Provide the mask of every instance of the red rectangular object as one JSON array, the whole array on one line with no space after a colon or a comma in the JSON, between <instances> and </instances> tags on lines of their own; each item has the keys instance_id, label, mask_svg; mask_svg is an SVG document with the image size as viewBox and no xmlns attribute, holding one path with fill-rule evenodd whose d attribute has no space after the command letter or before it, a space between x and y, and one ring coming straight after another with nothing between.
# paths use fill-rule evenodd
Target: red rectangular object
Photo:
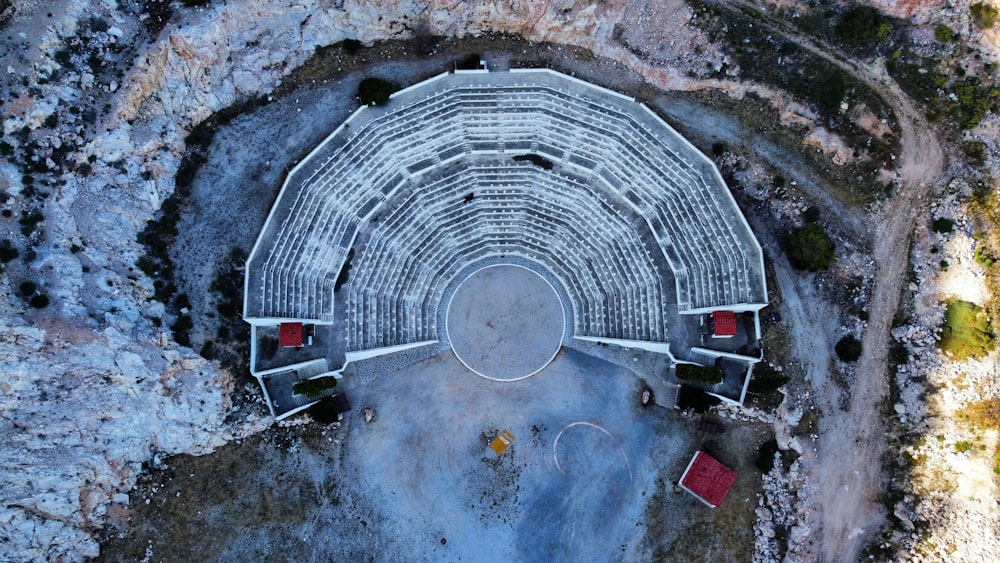
<instances>
[{"instance_id":1,"label":"red rectangular object","mask_svg":"<svg viewBox=\"0 0 1000 563\"><path fill-rule=\"evenodd\" d=\"M732 337L736 335L737 329L737 325L735 312L731 311L715 311L711 314L713 315L714 337Z\"/></svg>"},{"instance_id":2,"label":"red rectangular object","mask_svg":"<svg viewBox=\"0 0 1000 563\"><path fill-rule=\"evenodd\" d=\"M281 347L298 347L303 345L303 323L281 323L279 329L279 343Z\"/></svg>"},{"instance_id":3,"label":"red rectangular object","mask_svg":"<svg viewBox=\"0 0 1000 563\"><path fill-rule=\"evenodd\" d=\"M737 479L737 475L732 470L702 451L697 451L681 479L680 483L681 487L690 492L707 504L715 508L719 507Z\"/></svg>"}]
</instances>

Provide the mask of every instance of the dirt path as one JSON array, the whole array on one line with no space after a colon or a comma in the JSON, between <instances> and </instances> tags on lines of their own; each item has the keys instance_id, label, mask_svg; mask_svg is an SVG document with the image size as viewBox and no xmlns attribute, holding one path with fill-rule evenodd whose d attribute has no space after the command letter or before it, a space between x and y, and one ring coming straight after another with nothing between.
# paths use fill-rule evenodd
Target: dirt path
<instances>
[{"instance_id":1,"label":"dirt path","mask_svg":"<svg viewBox=\"0 0 1000 563\"><path fill-rule=\"evenodd\" d=\"M835 399L840 394L834 382L827 377L818 389L825 399L826 406L819 436L818 458L811 481L817 488L813 527L816 531L817 550L823 561L854 561L865 544L881 527L885 517L878 500L882 488L881 457L886 447L881 422L881 408L889 390L887 376L887 347L908 260L909 239L915 219L922 211L922 200L942 172L944 158L938 142L922 114L888 75L883 67L854 61L831 46L804 35L785 23L761 14L750 16L796 43L802 48L852 74L881 95L894 108L901 132L901 152L897 161L901 182L895 194L872 224L876 226L873 252L876 268L869 323L862 337L864 351L855 369L847 410L842 410ZM719 9L739 9L719 2Z\"/></svg>"},{"instance_id":2,"label":"dirt path","mask_svg":"<svg viewBox=\"0 0 1000 563\"><path fill-rule=\"evenodd\" d=\"M896 109L902 135L898 170L902 181L896 194L886 207L879 222L873 251L876 268L869 323L862 337L864 351L856 367L848 411L830 408L819 440L821 463L816 466L822 509L819 514L822 532L821 548L824 561L854 560L866 540L879 529L884 518L878 499L882 486L880 459L885 449L881 406L888 393L887 352L892 320L896 312L908 262L909 242L915 220L922 211L924 198L942 170L944 161L940 146L912 103L887 79L879 90ZM866 69L865 76L870 80L876 76L871 69Z\"/></svg>"}]
</instances>

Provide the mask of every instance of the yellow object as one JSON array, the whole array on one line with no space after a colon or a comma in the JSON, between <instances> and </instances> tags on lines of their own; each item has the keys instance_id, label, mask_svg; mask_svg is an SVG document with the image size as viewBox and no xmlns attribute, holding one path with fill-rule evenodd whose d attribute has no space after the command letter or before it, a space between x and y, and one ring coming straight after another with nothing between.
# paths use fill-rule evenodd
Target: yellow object
<instances>
[{"instance_id":1,"label":"yellow object","mask_svg":"<svg viewBox=\"0 0 1000 563\"><path fill-rule=\"evenodd\" d=\"M503 454L513 441L515 437L507 430L503 430L489 446L496 452L498 456Z\"/></svg>"}]
</instances>

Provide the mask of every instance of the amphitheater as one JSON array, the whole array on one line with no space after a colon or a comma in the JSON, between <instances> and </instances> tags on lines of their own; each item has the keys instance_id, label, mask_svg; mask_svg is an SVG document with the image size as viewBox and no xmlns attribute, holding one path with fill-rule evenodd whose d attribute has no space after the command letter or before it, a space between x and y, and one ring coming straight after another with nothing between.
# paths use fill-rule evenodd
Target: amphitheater
<instances>
[{"instance_id":1,"label":"amphitheater","mask_svg":"<svg viewBox=\"0 0 1000 563\"><path fill-rule=\"evenodd\" d=\"M361 107L291 171L274 204L246 265L244 317L252 326L251 372L258 378L273 413L281 419L317 401L291 392L295 381L326 376L342 378L372 370L392 370L435 354L455 353L472 372L499 380L518 380L539 372L562 346L653 368L650 376L666 386L680 387L673 368L680 363L721 366L726 380L703 390L729 402L743 402L753 365L759 361L760 310L767 302L761 249L714 164L648 108L631 98L544 68L503 71L459 71L443 74L394 93L386 104ZM476 315L492 330L494 318L514 331L493 343L502 348L478 349L490 343L469 316ZM457 313L458 301L469 307L461 323Z\"/></svg>"}]
</instances>

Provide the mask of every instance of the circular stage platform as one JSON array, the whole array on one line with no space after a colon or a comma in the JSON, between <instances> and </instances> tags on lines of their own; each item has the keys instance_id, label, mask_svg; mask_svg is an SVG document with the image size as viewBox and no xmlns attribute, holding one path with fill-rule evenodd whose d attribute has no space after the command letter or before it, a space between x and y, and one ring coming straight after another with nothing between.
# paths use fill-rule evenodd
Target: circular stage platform
<instances>
[{"instance_id":1,"label":"circular stage platform","mask_svg":"<svg viewBox=\"0 0 1000 563\"><path fill-rule=\"evenodd\" d=\"M497 381L514 381L530 377L545 367L559 351L565 330L564 312L558 295L549 282L532 270L516 265L498 265L478 270L463 281L456 290L449 304L446 317L448 336L454 353L465 366L480 376Z\"/></svg>"}]
</instances>

